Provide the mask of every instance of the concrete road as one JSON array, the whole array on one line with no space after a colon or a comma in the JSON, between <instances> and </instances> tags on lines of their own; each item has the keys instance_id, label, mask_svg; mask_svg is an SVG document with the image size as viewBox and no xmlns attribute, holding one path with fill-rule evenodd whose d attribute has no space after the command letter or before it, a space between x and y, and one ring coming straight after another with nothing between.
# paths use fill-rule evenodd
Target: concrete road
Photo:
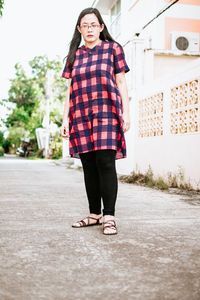
<instances>
[{"instance_id":1,"label":"concrete road","mask_svg":"<svg viewBox=\"0 0 200 300\"><path fill-rule=\"evenodd\" d=\"M82 171L66 168L65 164L44 160L33 161L24 159L6 158L0 158L0 300L50 300L103 299L180 300L200 300L200 202L197 196L190 197L172 194L134 185L120 183L116 208L116 220L119 234L112 236L102 235L102 226L96 226L85 228L71 228L72 223L88 215L88 207L84 184Z\"/></svg>"}]
</instances>

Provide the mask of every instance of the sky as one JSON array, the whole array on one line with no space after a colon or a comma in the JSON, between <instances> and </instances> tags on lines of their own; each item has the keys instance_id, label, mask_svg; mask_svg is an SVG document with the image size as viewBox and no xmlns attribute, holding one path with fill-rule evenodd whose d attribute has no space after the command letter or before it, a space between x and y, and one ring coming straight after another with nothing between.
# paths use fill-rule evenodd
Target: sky
<instances>
[{"instance_id":1,"label":"sky","mask_svg":"<svg viewBox=\"0 0 200 300\"><path fill-rule=\"evenodd\" d=\"M9 80L14 77L14 65L18 62L22 64L24 68L28 71L28 61L32 60L35 56L46 54L50 59L55 59L59 56L62 60L67 54L67 48L73 34L76 22L81 10L91 6L94 1L92 0L37 0L6 0L4 9L3 10L3 15L0 19L0 40L1 44L0 49L0 99L8 98L8 90L10 85Z\"/></svg>"}]
</instances>

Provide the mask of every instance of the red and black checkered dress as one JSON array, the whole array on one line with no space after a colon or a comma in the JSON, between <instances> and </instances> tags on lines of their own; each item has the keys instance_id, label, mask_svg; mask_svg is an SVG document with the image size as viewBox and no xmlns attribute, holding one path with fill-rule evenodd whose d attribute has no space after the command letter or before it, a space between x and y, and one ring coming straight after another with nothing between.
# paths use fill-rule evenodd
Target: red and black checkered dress
<instances>
[{"instance_id":1,"label":"red and black checkered dress","mask_svg":"<svg viewBox=\"0 0 200 300\"><path fill-rule=\"evenodd\" d=\"M122 115L122 103L120 94L116 83L114 74L119 73L123 71L128 72L129 68L125 60L123 48L117 42L105 41L101 41L91 49L84 45L78 48L76 52L76 58L71 72L66 64L62 74L63 78L72 78L70 89L69 127L69 152L71 157L80 158L78 154L96 150L107 149L112 149L117 150L115 159L126 158L126 144L123 130Z\"/></svg>"}]
</instances>

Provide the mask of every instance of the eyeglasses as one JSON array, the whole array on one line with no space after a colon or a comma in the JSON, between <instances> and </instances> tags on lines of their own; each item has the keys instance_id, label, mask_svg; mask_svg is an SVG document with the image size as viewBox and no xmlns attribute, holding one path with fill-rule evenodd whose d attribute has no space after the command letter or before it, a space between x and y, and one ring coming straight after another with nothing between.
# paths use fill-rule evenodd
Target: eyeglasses
<instances>
[{"instance_id":1,"label":"eyeglasses","mask_svg":"<svg viewBox=\"0 0 200 300\"><path fill-rule=\"evenodd\" d=\"M95 30L96 29L100 26L99 24L95 24L89 25L83 24L85 25L81 25L80 28L84 30L90 29L88 28L90 27Z\"/></svg>"}]
</instances>

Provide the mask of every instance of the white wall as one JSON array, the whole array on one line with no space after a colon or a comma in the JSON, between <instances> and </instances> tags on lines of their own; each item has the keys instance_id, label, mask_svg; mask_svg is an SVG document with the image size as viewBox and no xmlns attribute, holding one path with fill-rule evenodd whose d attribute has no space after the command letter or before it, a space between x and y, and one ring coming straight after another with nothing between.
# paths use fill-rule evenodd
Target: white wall
<instances>
[{"instance_id":1,"label":"white wall","mask_svg":"<svg viewBox=\"0 0 200 300\"><path fill-rule=\"evenodd\" d=\"M137 140L137 145L136 150L134 154L135 158L135 162L134 169L138 168L144 174L150 164L153 172L156 176L160 175L164 178L167 178L167 173L171 172L175 174L178 174L180 166L183 171L185 175L185 180L186 182L190 181L195 188L199 185L200 188L200 160L199 156L200 142L200 133L196 134L188 134L186 135L172 136L148 137Z\"/></svg>"},{"instance_id":2,"label":"white wall","mask_svg":"<svg viewBox=\"0 0 200 300\"><path fill-rule=\"evenodd\" d=\"M153 170L153 172L156 176L161 175L166 176L167 172L177 173L180 167L184 170L185 180L190 182L195 189L199 183L200 185L200 157L199 153L200 147L200 73L200 59L197 59L189 63L178 72L174 72L173 76L167 77L157 80L150 86L141 86L136 101L136 117L132 125L137 131L133 156L134 162L133 169L139 168L140 171L145 172L150 164ZM198 131L189 133L175 134L170 134L170 101L171 103L170 93L171 88L188 83L195 79L199 80L195 92L198 97L198 102L194 106L197 110ZM143 137L138 137L138 125L139 117L138 112L140 100L162 91L163 92L164 98L163 114L164 116L164 132L163 136ZM190 109L192 105L184 108L185 110ZM191 91L190 96L194 96ZM185 97L181 93L180 97Z\"/></svg>"},{"instance_id":3,"label":"white wall","mask_svg":"<svg viewBox=\"0 0 200 300\"><path fill-rule=\"evenodd\" d=\"M121 174L129 174L133 171L139 170L143 172L147 170L150 164L156 177L157 175L167 176L167 172L178 173L181 167L185 176L185 181L190 181L194 188L200 183L200 157L199 153L200 145L200 126L198 132L174 135L169 133L170 119L170 88L196 78L199 78L200 72L200 60L196 59L192 62L187 62L193 58L188 57L180 58L154 57L154 52L149 52L144 56L144 48L165 49L165 17L193 18L200 19L200 7L186 5L176 4L169 9L150 24L146 29L142 31L138 40L130 42L124 47L128 63L131 67L131 71L126 75L129 89L131 121L131 129L125 134L127 149L127 158L123 159L117 160L117 171ZM162 0L146 0L134 1L122 0L122 12L121 17L122 31L120 43L125 44L133 39L135 32L140 32L142 27L155 16L158 12L170 4ZM150 97L159 92L163 92L164 98L164 136L144 137L142 138L138 136L138 128L139 116L138 112L140 100L146 97ZM200 123L200 106L199 108L199 125ZM151 43L148 38L152 38Z\"/></svg>"},{"instance_id":4,"label":"white wall","mask_svg":"<svg viewBox=\"0 0 200 300\"><path fill-rule=\"evenodd\" d=\"M195 60L199 57L198 56L174 55L169 55L161 54L159 55L154 55L154 61L153 66L154 64L153 78L156 79L157 79L164 76L169 76L173 74L175 73L173 72L179 72L180 69L190 62Z\"/></svg>"}]
</instances>

